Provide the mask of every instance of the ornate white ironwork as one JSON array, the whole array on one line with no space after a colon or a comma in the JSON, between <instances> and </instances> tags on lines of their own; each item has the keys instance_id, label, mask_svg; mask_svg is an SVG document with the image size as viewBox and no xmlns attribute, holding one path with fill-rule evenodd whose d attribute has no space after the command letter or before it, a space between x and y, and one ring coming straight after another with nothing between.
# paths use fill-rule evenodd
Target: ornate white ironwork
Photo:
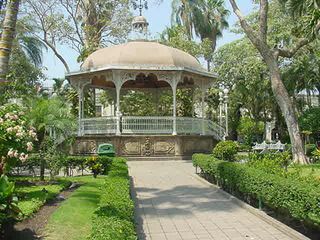
<instances>
[{"instance_id":1,"label":"ornate white ironwork","mask_svg":"<svg viewBox=\"0 0 320 240\"><path fill-rule=\"evenodd\" d=\"M176 121L176 135L203 135L212 136L218 140L222 140L224 135L224 129L220 126L212 121L207 119L184 117L175 117L139 116L122 116L120 122L121 134L126 135L130 135L135 134L139 135L156 134L174 134L174 121ZM118 117L101 117L99 118L94 118L82 119L80 122L81 135L100 135L98 134L116 135L117 131L117 121Z\"/></svg>"},{"instance_id":2,"label":"ornate white ironwork","mask_svg":"<svg viewBox=\"0 0 320 240\"><path fill-rule=\"evenodd\" d=\"M116 117L101 117L99 118L93 118L81 119L80 122L80 128L79 126L81 136L86 135L105 134L115 135L116 133L117 119Z\"/></svg>"}]
</instances>

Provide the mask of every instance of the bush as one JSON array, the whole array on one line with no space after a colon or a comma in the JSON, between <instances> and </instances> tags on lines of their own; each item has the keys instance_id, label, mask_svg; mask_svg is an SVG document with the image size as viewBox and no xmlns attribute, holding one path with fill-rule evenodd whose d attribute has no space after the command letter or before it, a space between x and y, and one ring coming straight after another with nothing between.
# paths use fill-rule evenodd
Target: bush
<instances>
[{"instance_id":1,"label":"bush","mask_svg":"<svg viewBox=\"0 0 320 240\"><path fill-rule=\"evenodd\" d=\"M242 164L215 160L210 157L205 158L202 156L200 162L198 157L195 155L194 165L200 168L204 174L214 175L212 178L214 182L220 184L223 189L246 200L251 199L256 200L261 199L265 205L279 213L288 214L295 219L311 224L315 227L319 228L320 220L319 201L320 203L320 183L316 181L312 183L308 180L297 179L288 177L287 178L277 174L271 174L262 170L258 169Z\"/></svg>"},{"instance_id":2,"label":"bush","mask_svg":"<svg viewBox=\"0 0 320 240\"><path fill-rule=\"evenodd\" d=\"M312 158L314 163L320 163L320 150L316 149L312 152Z\"/></svg>"},{"instance_id":3,"label":"bush","mask_svg":"<svg viewBox=\"0 0 320 240\"><path fill-rule=\"evenodd\" d=\"M214 147L213 152L213 156L221 160L232 161L236 160L235 159L235 155L237 154L238 150L239 147L237 142L229 141L221 141Z\"/></svg>"},{"instance_id":4,"label":"bush","mask_svg":"<svg viewBox=\"0 0 320 240\"><path fill-rule=\"evenodd\" d=\"M257 169L263 170L263 171L275 174L282 174L282 175L286 174L286 171L288 166L291 159L291 154L288 152L281 152L283 153L278 153L262 154L254 153L249 155L249 160L247 163L248 166L253 167Z\"/></svg>"},{"instance_id":5,"label":"bush","mask_svg":"<svg viewBox=\"0 0 320 240\"><path fill-rule=\"evenodd\" d=\"M88 167L92 172L95 178L98 174L107 174L109 169L112 162L112 158L111 157L103 156L68 156L65 161L64 165L67 169L72 168L70 169L78 168L78 169L83 171L84 169Z\"/></svg>"},{"instance_id":6,"label":"bush","mask_svg":"<svg viewBox=\"0 0 320 240\"><path fill-rule=\"evenodd\" d=\"M3 224L14 221L18 216L19 212L20 214L20 210L18 207L18 201L17 197L14 196L15 185L14 183L9 181L7 176L3 175L0 178L0 204L1 208L0 215L0 230L2 230ZM1 238L1 234L0 232L0 236Z\"/></svg>"},{"instance_id":7,"label":"bush","mask_svg":"<svg viewBox=\"0 0 320 240\"><path fill-rule=\"evenodd\" d=\"M89 239L100 240L137 240L133 221L134 217L134 205L130 195L130 185L128 173L128 170L125 159L121 158L114 158L112 162L110 170L103 189L104 194L101 197L99 207L94 214L91 234Z\"/></svg>"},{"instance_id":8,"label":"bush","mask_svg":"<svg viewBox=\"0 0 320 240\"><path fill-rule=\"evenodd\" d=\"M239 135L244 141L246 145L252 145L254 140L257 140L257 136L262 136L264 132L264 123L260 121L261 122L256 122L252 119L248 117L241 117L239 125L237 129Z\"/></svg>"},{"instance_id":9,"label":"bush","mask_svg":"<svg viewBox=\"0 0 320 240\"><path fill-rule=\"evenodd\" d=\"M316 144L307 144L305 145L306 155L309 157L311 157L313 152L317 149L317 148Z\"/></svg>"}]
</instances>

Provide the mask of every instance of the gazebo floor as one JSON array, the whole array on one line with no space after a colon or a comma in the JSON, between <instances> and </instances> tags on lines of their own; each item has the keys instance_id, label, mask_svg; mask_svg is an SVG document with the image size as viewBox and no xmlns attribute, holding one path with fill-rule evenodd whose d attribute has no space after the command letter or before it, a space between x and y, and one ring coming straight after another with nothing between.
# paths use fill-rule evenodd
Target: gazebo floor
<instances>
[{"instance_id":1,"label":"gazebo floor","mask_svg":"<svg viewBox=\"0 0 320 240\"><path fill-rule=\"evenodd\" d=\"M117 156L124 156L131 160L182 160L191 159L192 153L208 153L212 152L213 147L217 141L211 136L189 135L129 135L114 136L106 135L88 135L77 137L72 149L72 154L77 155L87 155L96 154L99 144L106 143L110 143L114 145Z\"/></svg>"}]
</instances>

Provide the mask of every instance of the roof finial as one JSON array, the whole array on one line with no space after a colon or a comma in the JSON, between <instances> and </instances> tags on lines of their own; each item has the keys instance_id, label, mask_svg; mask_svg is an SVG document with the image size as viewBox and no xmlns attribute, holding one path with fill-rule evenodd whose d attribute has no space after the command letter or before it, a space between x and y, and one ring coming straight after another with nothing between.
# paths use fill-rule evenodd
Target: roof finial
<instances>
[{"instance_id":1,"label":"roof finial","mask_svg":"<svg viewBox=\"0 0 320 240\"><path fill-rule=\"evenodd\" d=\"M139 9L140 16L142 16L142 10L144 9L148 10L148 4L147 0L133 0L133 6L134 10Z\"/></svg>"},{"instance_id":2,"label":"roof finial","mask_svg":"<svg viewBox=\"0 0 320 240\"><path fill-rule=\"evenodd\" d=\"M148 27L149 24L146 18L142 16L142 10L145 9L147 10L148 9L148 5L147 0L132 0L134 10L139 9L140 15L133 18L132 24L133 28L134 31L137 36L136 36L133 38L140 39L144 39L147 37Z\"/></svg>"}]
</instances>

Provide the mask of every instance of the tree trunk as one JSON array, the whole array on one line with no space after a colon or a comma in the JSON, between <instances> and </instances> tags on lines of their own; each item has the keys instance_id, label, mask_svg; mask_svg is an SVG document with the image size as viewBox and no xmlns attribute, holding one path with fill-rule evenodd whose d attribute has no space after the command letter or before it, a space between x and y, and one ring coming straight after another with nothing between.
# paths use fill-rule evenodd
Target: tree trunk
<instances>
[{"instance_id":1,"label":"tree trunk","mask_svg":"<svg viewBox=\"0 0 320 240\"><path fill-rule=\"evenodd\" d=\"M263 56L270 71L271 77L271 87L278 104L285 119L290 138L292 147L292 151L293 159L295 163L306 164L310 163L308 159L304 153L303 144L298 123L298 121L294 107L289 95L281 79L280 70L278 66L277 60L272 56L267 56L265 55Z\"/></svg>"},{"instance_id":2,"label":"tree trunk","mask_svg":"<svg viewBox=\"0 0 320 240\"><path fill-rule=\"evenodd\" d=\"M43 155L44 154L40 154L40 180L43 181L44 181L45 167L45 159Z\"/></svg>"},{"instance_id":3,"label":"tree trunk","mask_svg":"<svg viewBox=\"0 0 320 240\"><path fill-rule=\"evenodd\" d=\"M12 48L13 42L15 35L15 31L16 27L17 17L19 9L20 0L10 0L6 10L3 25L3 31L1 36L0 45L0 82L5 82L9 66L9 61Z\"/></svg>"},{"instance_id":4,"label":"tree trunk","mask_svg":"<svg viewBox=\"0 0 320 240\"><path fill-rule=\"evenodd\" d=\"M210 64L210 60L207 60L207 71L210 72L211 70Z\"/></svg>"}]
</instances>

